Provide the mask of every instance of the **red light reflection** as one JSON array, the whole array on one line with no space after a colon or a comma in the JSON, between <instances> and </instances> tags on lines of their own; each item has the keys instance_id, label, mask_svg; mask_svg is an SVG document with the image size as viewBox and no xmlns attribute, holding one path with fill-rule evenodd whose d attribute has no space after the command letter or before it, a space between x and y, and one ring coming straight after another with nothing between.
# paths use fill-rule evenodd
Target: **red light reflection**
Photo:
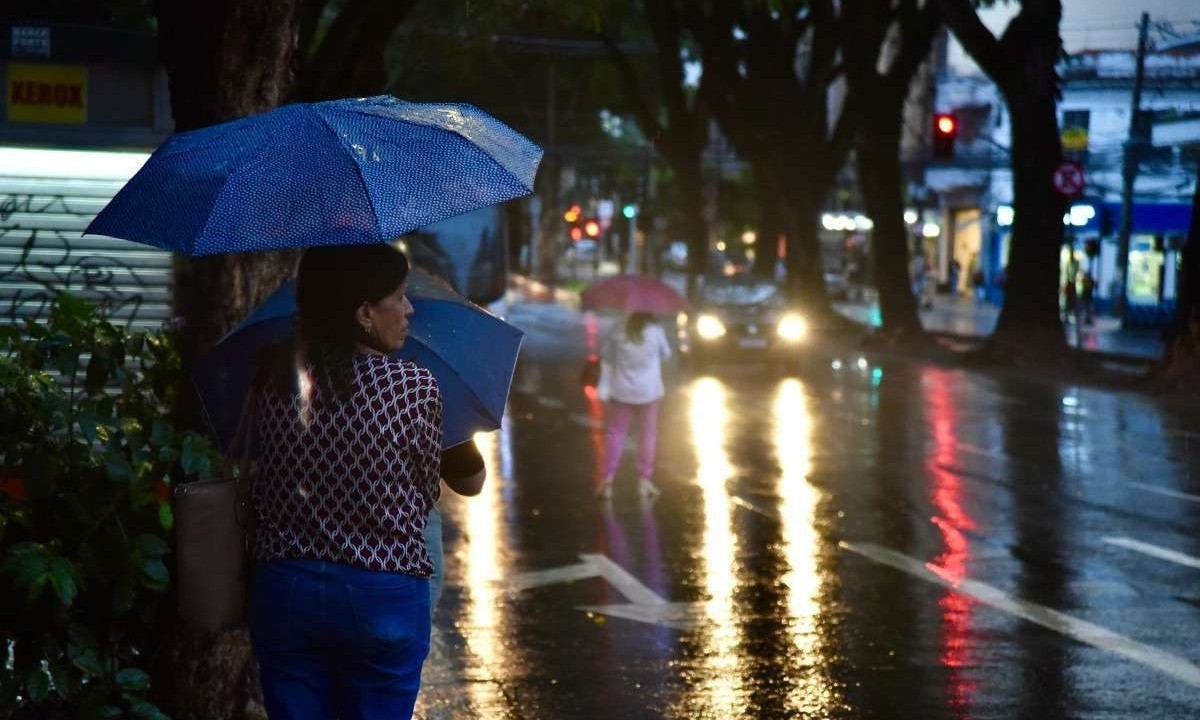
<instances>
[{"instance_id":1,"label":"red light reflection","mask_svg":"<svg viewBox=\"0 0 1200 720\"><path fill-rule=\"evenodd\" d=\"M932 424L934 448L926 467L933 480L932 502L937 514L930 518L942 536L944 551L926 566L953 585L957 585L965 578L970 554L969 542L963 531L975 529L975 523L962 504L962 485L959 476L942 468L957 465L958 441L955 429L958 418L949 387L949 373L939 370L931 370L927 373L926 394L927 407ZM948 699L954 706L965 707L970 704L975 684L959 670L970 665L970 643L972 599L953 590L948 590L939 601L944 632L944 649L940 659L948 671Z\"/></svg>"},{"instance_id":2,"label":"red light reflection","mask_svg":"<svg viewBox=\"0 0 1200 720\"><path fill-rule=\"evenodd\" d=\"M588 408L588 415L590 423L590 439L593 446L593 479L595 487L599 488L603 480L603 470L605 446L604 431L604 410L602 401L598 398L597 389L591 386L583 388ZM589 359L598 359L599 339L599 331L598 324L595 314L589 311L584 316L585 346L587 350Z\"/></svg>"}]
</instances>

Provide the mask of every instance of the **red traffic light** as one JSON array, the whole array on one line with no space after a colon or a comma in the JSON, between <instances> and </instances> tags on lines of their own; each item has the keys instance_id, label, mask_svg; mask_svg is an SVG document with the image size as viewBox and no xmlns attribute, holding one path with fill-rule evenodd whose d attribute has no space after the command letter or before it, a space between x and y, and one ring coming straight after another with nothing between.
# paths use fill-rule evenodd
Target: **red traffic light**
<instances>
[{"instance_id":1,"label":"red traffic light","mask_svg":"<svg viewBox=\"0 0 1200 720\"><path fill-rule=\"evenodd\" d=\"M600 233L600 224L594 219L589 219L584 224L584 231L587 236L593 238L598 237Z\"/></svg>"},{"instance_id":2,"label":"red traffic light","mask_svg":"<svg viewBox=\"0 0 1200 720\"><path fill-rule=\"evenodd\" d=\"M935 115L934 122L935 132L942 136L952 137L958 134L958 120L955 114L951 113L939 113Z\"/></svg>"},{"instance_id":3,"label":"red traffic light","mask_svg":"<svg viewBox=\"0 0 1200 720\"><path fill-rule=\"evenodd\" d=\"M572 204L564 214L564 220L569 223L575 223L580 219L582 212L580 205L576 204Z\"/></svg>"},{"instance_id":4,"label":"red traffic light","mask_svg":"<svg viewBox=\"0 0 1200 720\"><path fill-rule=\"evenodd\" d=\"M583 231L579 226L574 226L570 228L569 233L572 241L579 242L583 237Z\"/></svg>"}]
</instances>

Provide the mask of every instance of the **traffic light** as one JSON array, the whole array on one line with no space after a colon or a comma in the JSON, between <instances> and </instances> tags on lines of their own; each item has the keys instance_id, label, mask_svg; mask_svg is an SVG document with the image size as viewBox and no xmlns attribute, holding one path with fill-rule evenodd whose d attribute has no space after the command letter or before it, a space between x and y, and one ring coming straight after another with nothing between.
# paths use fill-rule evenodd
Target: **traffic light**
<instances>
[{"instance_id":1,"label":"traffic light","mask_svg":"<svg viewBox=\"0 0 1200 720\"><path fill-rule=\"evenodd\" d=\"M959 130L959 121L957 115L953 113L935 113L933 123L932 152L933 158L942 160L953 159L955 152L955 143Z\"/></svg>"},{"instance_id":2,"label":"traffic light","mask_svg":"<svg viewBox=\"0 0 1200 720\"><path fill-rule=\"evenodd\" d=\"M587 219L583 225L583 230L587 237L592 238L597 238L599 235L601 230L599 222L595 219Z\"/></svg>"},{"instance_id":3,"label":"traffic light","mask_svg":"<svg viewBox=\"0 0 1200 720\"><path fill-rule=\"evenodd\" d=\"M582 212L581 206L577 204L572 204L564 214L564 221L570 224L576 223L580 220Z\"/></svg>"}]
</instances>

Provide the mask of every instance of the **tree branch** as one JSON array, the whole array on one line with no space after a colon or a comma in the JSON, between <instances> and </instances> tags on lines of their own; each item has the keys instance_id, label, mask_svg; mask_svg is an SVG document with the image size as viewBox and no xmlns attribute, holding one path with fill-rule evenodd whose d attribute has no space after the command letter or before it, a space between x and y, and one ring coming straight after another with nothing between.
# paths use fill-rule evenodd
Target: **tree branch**
<instances>
[{"instance_id":1,"label":"tree branch","mask_svg":"<svg viewBox=\"0 0 1200 720\"><path fill-rule=\"evenodd\" d=\"M598 35L616 69L627 101L642 132L647 138L655 138L663 133L663 126L647 100L645 92L629 57L621 50L617 41L608 31L602 29Z\"/></svg>"},{"instance_id":2,"label":"tree branch","mask_svg":"<svg viewBox=\"0 0 1200 720\"><path fill-rule=\"evenodd\" d=\"M983 23L969 0L936 0L945 22L969 54L987 75L999 85L1005 84L1010 75L1009 69L1004 61L1003 47L1000 42Z\"/></svg>"},{"instance_id":3,"label":"tree branch","mask_svg":"<svg viewBox=\"0 0 1200 720\"><path fill-rule=\"evenodd\" d=\"M386 90L387 74L384 55L392 35L414 6L417 0L348 0L320 43L303 67L300 91L305 100L314 100L347 96L376 94Z\"/></svg>"}]
</instances>

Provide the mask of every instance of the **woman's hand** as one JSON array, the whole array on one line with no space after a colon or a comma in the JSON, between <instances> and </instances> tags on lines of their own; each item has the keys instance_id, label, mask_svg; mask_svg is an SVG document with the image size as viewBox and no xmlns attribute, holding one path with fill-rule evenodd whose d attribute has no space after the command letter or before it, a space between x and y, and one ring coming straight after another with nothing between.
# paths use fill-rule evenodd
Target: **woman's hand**
<instances>
[{"instance_id":1,"label":"woman's hand","mask_svg":"<svg viewBox=\"0 0 1200 720\"><path fill-rule=\"evenodd\" d=\"M481 492L486 476L486 469L483 458L474 441L470 440L443 451L441 462L441 477L455 493L466 496L476 496Z\"/></svg>"}]
</instances>

